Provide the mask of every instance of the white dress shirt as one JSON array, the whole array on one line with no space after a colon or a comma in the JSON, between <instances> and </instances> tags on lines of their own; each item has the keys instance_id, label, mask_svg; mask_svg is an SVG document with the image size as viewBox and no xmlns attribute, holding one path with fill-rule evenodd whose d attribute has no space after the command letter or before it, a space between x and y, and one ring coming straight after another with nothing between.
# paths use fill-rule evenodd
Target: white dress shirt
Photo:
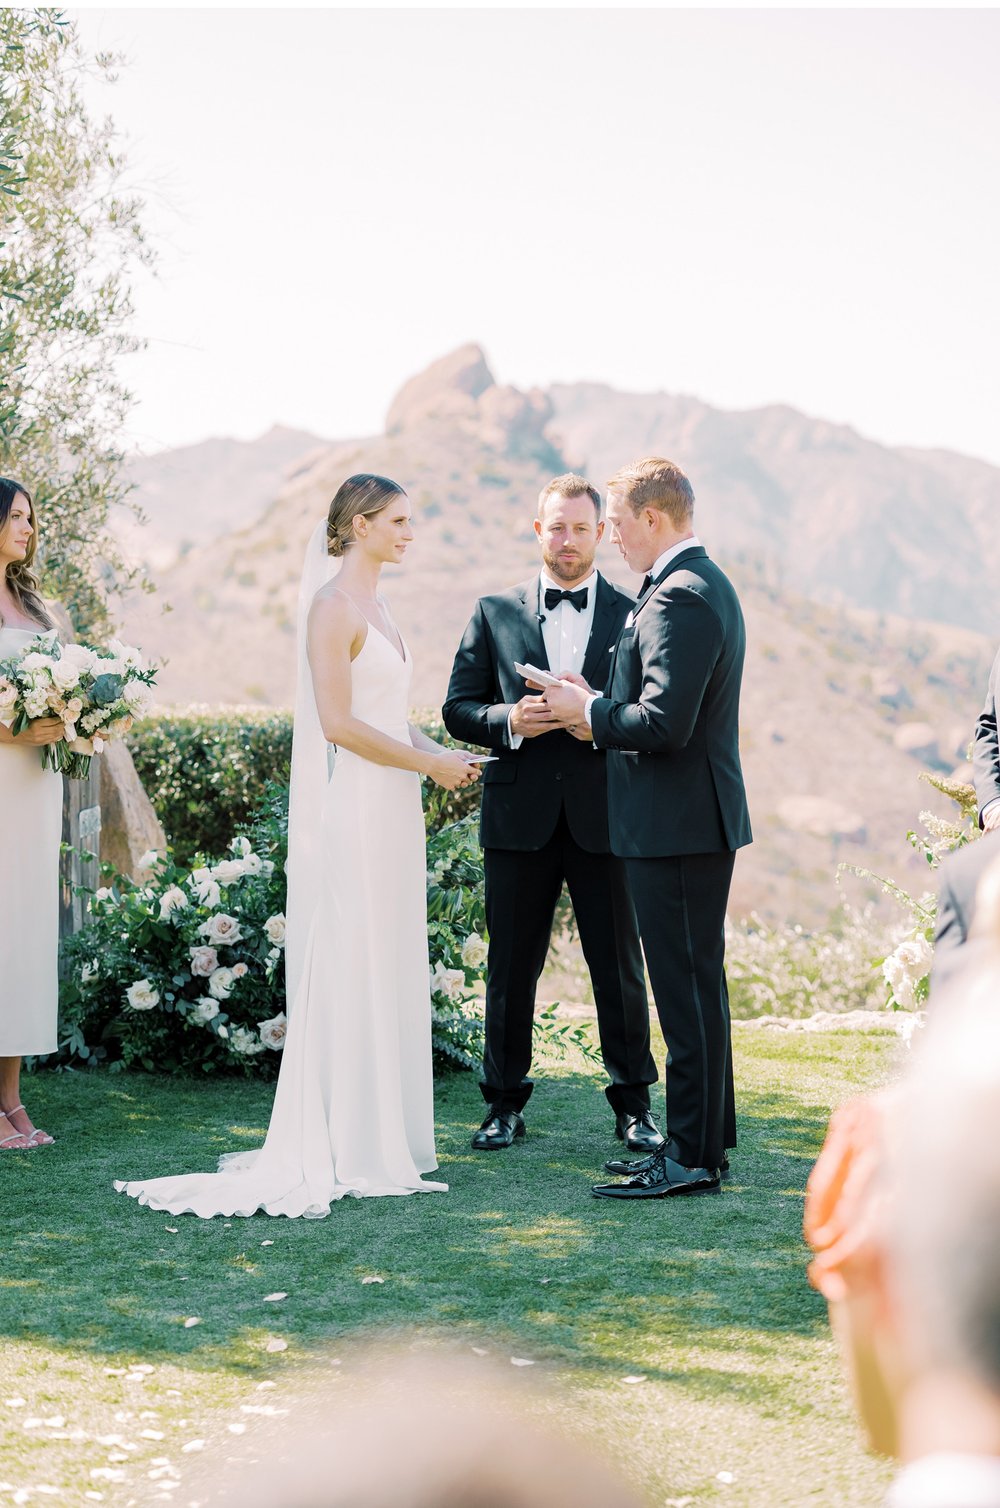
<instances>
[{"instance_id":1,"label":"white dress shirt","mask_svg":"<svg viewBox=\"0 0 1000 1508\"><path fill-rule=\"evenodd\" d=\"M660 554L654 562L648 574L654 581L665 570L670 562L684 551L700 545L700 541L695 534L672 546ZM585 705L584 716L587 726L591 727L591 711L593 704L602 693L598 693L589 697Z\"/></svg>"},{"instance_id":2,"label":"white dress shirt","mask_svg":"<svg viewBox=\"0 0 1000 1508\"><path fill-rule=\"evenodd\" d=\"M598 574L595 569L583 580L575 584L571 590L576 591L588 588L587 603L580 611L565 599L551 609L544 608L544 597L547 589L567 590L565 584L555 581L543 567L539 577L538 599L543 641L550 670L555 674L581 673L592 628L596 601ZM512 732L508 713L507 728L508 743L512 749L518 748L523 741L523 736Z\"/></svg>"},{"instance_id":3,"label":"white dress shirt","mask_svg":"<svg viewBox=\"0 0 1000 1508\"><path fill-rule=\"evenodd\" d=\"M941 1452L926 1456L906 1466L895 1480L885 1501L885 1508L1000 1508L1000 1459L992 1456Z\"/></svg>"}]
</instances>

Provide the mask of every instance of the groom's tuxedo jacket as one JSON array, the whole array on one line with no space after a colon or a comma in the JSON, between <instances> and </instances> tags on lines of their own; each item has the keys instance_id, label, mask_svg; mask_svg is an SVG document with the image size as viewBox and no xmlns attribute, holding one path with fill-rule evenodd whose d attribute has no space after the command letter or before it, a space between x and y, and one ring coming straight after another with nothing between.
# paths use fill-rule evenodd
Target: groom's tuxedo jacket
<instances>
[{"instance_id":1,"label":"groom's tuxedo jacket","mask_svg":"<svg viewBox=\"0 0 1000 1508\"><path fill-rule=\"evenodd\" d=\"M589 853L610 853L605 754L560 729L525 741L514 751L509 746L507 726L511 706L529 692L523 678L514 671L515 661L552 669L548 663L541 626L544 610L540 609L538 575L512 589L479 599L457 654L443 708L445 726L455 739L488 747L499 755L497 762L484 765L480 838L484 847L526 851L541 849L553 834L562 808L574 840ZM581 674L594 687L605 686L614 647L634 599L597 574L593 623Z\"/></svg>"},{"instance_id":2,"label":"groom's tuxedo jacket","mask_svg":"<svg viewBox=\"0 0 1000 1508\"><path fill-rule=\"evenodd\" d=\"M752 842L738 743L738 708L745 649L744 621L735 589L699 544L674 556L663 574L640 596L615 648L608 694L591 705L591 724L596 746L607 749L611 844L614 853L629 859L729 852Z\"/></svg>"}]
</instances>

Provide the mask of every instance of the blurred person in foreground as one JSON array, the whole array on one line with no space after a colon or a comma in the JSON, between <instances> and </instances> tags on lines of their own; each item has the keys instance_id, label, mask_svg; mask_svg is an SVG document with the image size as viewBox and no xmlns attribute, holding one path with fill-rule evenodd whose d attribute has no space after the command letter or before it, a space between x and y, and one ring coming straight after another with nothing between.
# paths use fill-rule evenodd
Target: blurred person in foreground
<instances>
[{"instance_id":1,"label":"blurred person in foreground","mask_svg":"<svg viewBox=\"0 0 1000 1508\"><path fill-rule=\"evenodd\" d=\"M265 1465L249 1462L220 1488L215 1466L204 1463L212 1475L213 1501L245 1508L643 1508L643 1499L588 1447L529 1417L539 1402L535 1394L516 1400L512 1385L493 1371L489 1388L482 1392L482 1367L471 1367L463 1360L417 1360L397 1354L379 1368L357 1397L345 1402L342 1392L316 1397L314 1418L308 1418L310 1403L296 1410L299 1423L276 1447Z\"/></svg>"},{"instance_id":2,"label":"blurred person in foreground","mask_svg":"<svg viewBox=\"0 0 1000 1508\"><path fill-rule=\"evenodd\" d=\"M887 1508L992 1508L1000 1503L1000 1150L1000 865L993 864L980 887L972 936L982 942L943 993L946 1008L935 1011L914 1050L914 1061L898 1084L883 1094L850 1102L836 1112L806 1192L805 1235L815 1253L809 1279L826 1298L863 1424L874 1449L897 1458L903 1467L887 1498Z\"/></svg>"},{"instance_id":3,"label":"blurred person in foreground","mask_svg":"<svg viewBox=\"0 0 1000 1508\"><path fill-rule=\"evenodd\" d=\"M986 831L981 840L965 844L945 857L939 868L938 888L931 993L934 999L969 959L966 947L974 922L977 891L982 878L990 866L1000 855L1000 830Z\"/></svg>"},{"instance_id":4,"label":"blurred person in foreground","mask_svg":"<svg viewBox=\"0 0 1000 1508\"><path fill-rule=\"evenodd\" d=\"M1000 739L998 733L996 700L1000 677L1000 652L998 652L990 672L985 703L977 721L973 737L972 761L980 827L988 832L1000 828Z\"/></svg>"}]
</instances>

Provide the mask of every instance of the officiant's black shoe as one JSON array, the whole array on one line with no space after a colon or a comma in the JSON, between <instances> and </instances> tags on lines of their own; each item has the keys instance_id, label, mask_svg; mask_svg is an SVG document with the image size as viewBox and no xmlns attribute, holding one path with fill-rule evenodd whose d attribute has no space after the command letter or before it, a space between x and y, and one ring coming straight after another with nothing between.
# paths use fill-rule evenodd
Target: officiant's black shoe
<instances>
[{"instance_id":1,"label":"officiant's black shoe","mask_svg":"<svg viewBox=\"0 0 1000 1508\"><path fill-rule=\"evenodd\" d=\"M718 1169L690 1168L676 1162L661 1150L650 1158L650 1167L617 1183L598 1184L591 1187L594 1196L624 1199L649 1199L683 1195L716 1194L720 1191L720 1173Z\"/></svg>"},{"instance_id":2,"label":"officiant's black shoe","mask_svg":"<svg viewBox=\"0 0 1000 1508\"><path fill-rule=\"evenodd\" d=\"M477 1150L497 1150L509 1148L515 1140L525 1137L525 1124L523 1116L516 1111L494 1112L487 1116L480 1128L474 1135L471 1142L472 1147Z\"/></svg>"},{"instance_id":3,"label":"officiant's black shoe","mask_svg":"<svg viewBox=\"0 0 1000 1508\"><path fill-rule=\"evenodd\" d=\"M618 1139L624 1141L629 1151L641 1154L651 1154L664 1144L664 1138L659 1131L651 1112L647 1109L637 1113L622 1112L616 1115L615 1134Z\"/></svg>"},{"instance_id":4,"label":"officiant's black shoe","mask_svg":"<svg viewBox=\"0 0 1000 1508\"><path fill-rule=\"evenodd\" d=\"M614 1175L628 1177L644 1171L648 1171L654 1161L652 1155L639 1159L614 1159L604 1162L605 1171ZM719 1171L721 1180L726 1181L730 1175L730 1166L728 1158L724 1157Z\"/></svg>"}]
</instances>

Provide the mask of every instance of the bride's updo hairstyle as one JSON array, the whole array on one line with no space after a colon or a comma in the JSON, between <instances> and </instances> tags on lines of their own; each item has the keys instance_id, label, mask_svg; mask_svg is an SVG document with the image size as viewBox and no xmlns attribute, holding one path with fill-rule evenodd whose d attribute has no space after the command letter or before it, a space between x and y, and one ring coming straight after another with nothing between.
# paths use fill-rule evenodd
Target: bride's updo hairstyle
<instances>
[{"instance_id":1,"label":"bride's updo hairstyle","mask_svg":"<svg viewBox=\"0 0 1000 1508\"><path fill-rule=\"evenodd\" d=\"M355 540L353 521L358 516L369 518L379 513L397 497L406 497L405 490L393 480L376 474L361 473L350 476L342 483L330 505L327 526L327 539L328 555L340 558Z\"/></svg>"},{"instance_id":2,"label":"bride's updo hairstyle","mask_svg":"<svg viewBox=\"0 0 1000 1508\"><path fill-rule=\"evenodd\" d=\"M32 534L23 560L12 562L6 568L6 582L21 611L44 628L52 628L52 623L40 594L38 580L32 567L37 547L37 523L33 501L27 489L17 481L0 477L0 540L4 537L9 526L12 509L17 498L23 497L28 506Z\"/></svg>"}]
</instances>

